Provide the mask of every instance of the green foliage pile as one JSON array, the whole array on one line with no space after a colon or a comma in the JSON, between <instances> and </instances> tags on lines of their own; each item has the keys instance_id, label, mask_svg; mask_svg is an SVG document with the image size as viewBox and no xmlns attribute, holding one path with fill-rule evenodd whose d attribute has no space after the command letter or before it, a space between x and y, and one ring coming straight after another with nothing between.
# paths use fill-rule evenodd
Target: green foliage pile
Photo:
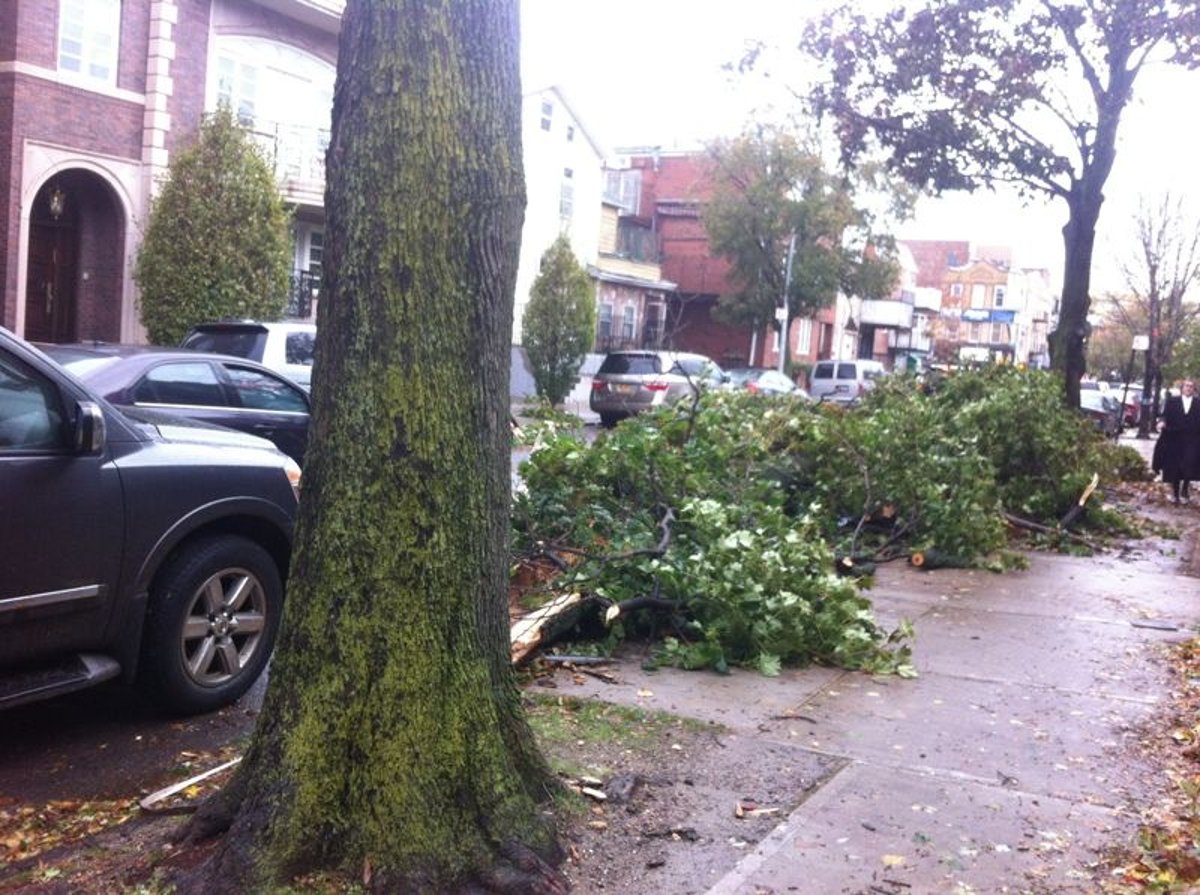
<instances>
[{"instance_id":1,"label":"green foliage pile","mask_svg":"<svg viewBox=\"0 0 1200 895\"><path fill-rule=\"evenodd\" d=\"M570 558L554 587L585 592L615 606L635 601L654 610L618 614L615 634L667 634L661 657L688 667L750 666L771 674L784 664L820 663L879 671L909 672L906 628L887 634L874 620L870 603L858 590L870 581L837 571L929 550L952 564L1004 567L1007 511L1052 527L1078 499L1095 471L1108 482L1131 466L1128 454L1107 442L1082 416L1063 407L1061 382L1050 374L1009 367L958 374L929 394L911 377L889 377L857 408L850 409L728 392L707 392L695 407L685 403L627 420L589 446L573 437L546 437L522 469L525 486L514 506L514 545L518 555ZM1104 514L1084 516L1105 524Z\"/></svg>"},{"instance_id":2,"label":"green foliage pile","mask_svg":"<svg viewBox=\"0 0 1200 895\"><path fill-rule=\"evenodd\" d=\"M228 108L221 108L202 124L196 142L175 155L169 167L169 177L154 202L136 264L135 277L141 292L139 311L152 343L177 345L193 324L230 317L278 320L286 305L291 253L289 218L279 194L272 168L250 136L237 122Z\"/></svg>"},{"instance_id":3,"label":"green foliage pile","mask_svg":"<svg viewBox=\"0 0 1200 895\"><path fill-rule=\"evenodd\" d=\"M560 236L542 256L539 274L533 284L522 323L522 340L528 356L538 395L552 405L561 404L578 380L580 367L593 342L595 326L594 286L586 271L577 260L566 236Z\"/></svg>"}]
</instances>

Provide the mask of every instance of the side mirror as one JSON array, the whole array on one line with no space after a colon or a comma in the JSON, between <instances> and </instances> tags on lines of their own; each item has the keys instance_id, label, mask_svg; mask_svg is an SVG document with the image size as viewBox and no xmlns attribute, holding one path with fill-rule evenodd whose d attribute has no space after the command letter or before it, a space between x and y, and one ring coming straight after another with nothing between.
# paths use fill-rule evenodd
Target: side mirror
<instances>
[{"instance_id":1,"label":"side mirror","mask_svg":"<svg viewBox=\"0 0 1200 895\"><path fill-rule=\"evenodd\" d=\"M106 422L102 411L98 404L90 401L79 401L76 406L76 414L74 432L74 447L77 453L92 455L100 453L104 446L106 435Z\"/></svg>"}]
</instances>

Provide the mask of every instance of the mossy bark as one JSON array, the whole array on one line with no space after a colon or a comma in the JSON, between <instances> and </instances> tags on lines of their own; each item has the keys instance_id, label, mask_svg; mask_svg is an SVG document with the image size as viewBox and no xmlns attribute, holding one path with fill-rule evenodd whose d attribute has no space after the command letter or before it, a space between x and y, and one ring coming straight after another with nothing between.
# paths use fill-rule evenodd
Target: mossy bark
<instances>
[{"instance_id":1,"label":"mossy bark","mask_svg":"<svg viewBox=\"0 0 1200 895\"><path fill-rule=\"evenodd\" d=\"M326 259L313 386L313 416L288 604L263 713L241 772L196 824L229 828L219 850L195 883L206 891L258 891L297 873L323 868L350 871L379 891L449 891L462 888L556 890L559 881L535 855L554 860L558 849L541 810L551 780L524 720L508 655L506 594L510 487L508 391L513 292L524 209L516 0L348 0L343 18L326 197Z\"/></svg>"}]
</instances>

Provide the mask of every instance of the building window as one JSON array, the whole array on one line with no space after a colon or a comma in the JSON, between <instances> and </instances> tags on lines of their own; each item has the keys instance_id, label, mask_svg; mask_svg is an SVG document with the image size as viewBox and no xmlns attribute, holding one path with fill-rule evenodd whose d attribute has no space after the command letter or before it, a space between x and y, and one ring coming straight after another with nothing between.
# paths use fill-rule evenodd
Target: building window
<instances>
[{"instance_id":1,"label":"building window","mask_svg":"<svg viewBox=\"0 0 1200 895\"><path fill-rule=\"evenodd\" d=\"M560 194L560 218L565 221L570 220L573 215L573 183L568 179L564 179L561 185Z\"/></svg>"},{"instance_id":2,"label":"building window","mask_svg":"<svg viewBox=\"0 0 1200 895\"><path fill-rule=\"evenodd\" d=\"M798 323L796 339L796 353L802 356L807 356L811 354L812 342L812 320L809 318L801 318Z\"/></svg>"},{"instance_id":3,"label":"building window","mask_svg":"<svg viewBox=\"0 0 1200 895\"><path fill-rule=\"evenodd\" d=\"M983 324L976 322L969 323L969 335L968 340L972 343L980 343L983 339Z\"/></svg>"},{"instance_id":4,"label":"building window","mask_svg":"<svg viewBox=\"0 0 1200 895\"><path fill-rule=\"evenodd\" d=\"M61 0L59 8L58 63L59 70L76 73L90 79L115 85L121 13L120 0Z\"/></svg>"},{"instance_id":5,"label":"building window","mask_svg":"<svg viewBox=\"0 0 1200 895\"><path fill-rule=\"evenodd\" d=\"M307 264L307 268L310 274L318 278L321 276L323 260L323 231L318 230L314 230L310 232Z\"/></svg>"},{"instance_id":6,"label":"building window","mask_svg":"<svg viewBox=\"0 0 1200 895\"><path fill-rule=\"evenodd\" d=\"M1006 288L1003 286L996 286L993 293L994 301L994 305L997 309L1003 307L1006 294Z\"/></svg>"},{"instance_id":7,"label":"building window","mask_svg":"<svg viewBox=\"0 0 1200 895\"><path fill-rule=\"evenodd\" d=\"M953 283L950 287L950 296L954 298L961 298L963 294L963 283Z\"/></svg>"},{"instance_id":8,"label":"building window","mask_svg":"<svg viewBox=\"0 0 1200 895\"><path fill-rule=\"evenodd\" d=\"M1007 342L1005 330L1005 325L1002 323L991 323L991 336L990 340L992 344L1003 344Z\"/></svg>"},{"instance_id":9,"label":"building window","mask_svg":"<svg viewBox=\"0 0 1200 895\"><path fill-rule=\"evenodd\" d=\"M623 308L622 323L622 338L628 341L633 339L635 327L635 309L632 305L628 305Z\"/></svg>"},{"instance_id":10,"label":"building window","mask_svg":"<svg viewBox=\"0 0 1200 895\"><path fill-rule=\"evenodd\" d=\"M971 298L971 308L983 308L987 307L987 286L982 283L977 283L972 285Z\"/></svg>"},{"instance_id":11,"label":"building window","mask_svg":"<svg viewBox=\"0 0 1200 895\"><path fill-rule=\"evenodd\" d=\"M608 302L602 302L599 306L599 310L597 326L597 335L600 340L607 340L611 337L613 320L613 305Z\"/></svg>"},{"instance_id":12,"label":"building window","mask_svg":"<svg viewBox=\"0 0 1200 895\"><path fill-rule=\"evenodd\" d=\"M220 56L217 63L218 80L217 87L218 102L231 110L240 124L251 128L255 122L255 114L257 87L257 71L255 66L246 62L240 62L231 57Z\"/></svg>"},{"instance_id":13,"label":"building window","mask_svg":"<svg viewBox=\"0 0 1200 895\"><path fill-rule=\"evenodd\" d=\"M643 336L643 345L649 347L656 347L660 344L662 335L661 318L661 310L659 305L650 304L646 306Z\"/></svg>"},{"instance_id":14,"label":"building window","mask_svg":"<svg viewBox=\"0 0 1200 895\"><path fill-rule=\"evenodd\" d=\"M568 142L573 142L575 133L575 129L574 126L568 126L566 130L566 138Z\"/></svg>"},{"instance_id":15,"label":"building window","mask_svg":"<svg viewBox=\"0 0 1200 895\"><path fill-rule=\"evenodd\" d=\"M541 118L540 125L542 130L546 131L550 131L552 122L553 104L549 102L543 102L541 105Z\"/></svg>"}]
</instances>

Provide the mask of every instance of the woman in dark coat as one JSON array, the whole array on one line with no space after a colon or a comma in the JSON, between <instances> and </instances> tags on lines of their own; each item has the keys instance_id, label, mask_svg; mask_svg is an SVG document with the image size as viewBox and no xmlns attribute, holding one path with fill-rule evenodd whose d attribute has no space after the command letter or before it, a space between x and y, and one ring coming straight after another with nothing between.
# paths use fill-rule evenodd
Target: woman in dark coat
<instances>
[{"instance_id":1,"label":"woman in dark coat","mask_svg":"<svg viewBox=\"0 0 1200 895\"><path fill-rule=\"evenodd\" d=\"M1154 471L1162 473L1163 481L1171 484L1174 503L1189 499L1190 480L1200 478L1200 400L1195 397L1195 386L1193 380L1186 380L1182 383L1180 396L1169 396L1165 401L1161 419L1162 430L1154 450L1152 464Z\"/></svg>"}]
</instances>

